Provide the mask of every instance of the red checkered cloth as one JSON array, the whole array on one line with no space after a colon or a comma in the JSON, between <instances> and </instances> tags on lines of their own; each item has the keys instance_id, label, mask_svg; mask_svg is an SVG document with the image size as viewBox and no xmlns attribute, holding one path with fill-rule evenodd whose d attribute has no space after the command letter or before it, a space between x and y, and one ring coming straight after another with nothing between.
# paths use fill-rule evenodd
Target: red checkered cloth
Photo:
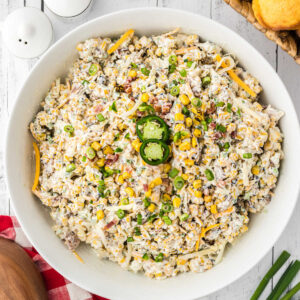
<instances>
[{"instance_id":1,"label":"red checkered cloth","mask_svg":"<svg viewBox=\"0 0 300 300\"><path fill-rule=\"evenodd\" d=\"M57 272L42 258L32 246L26 237L19 224L15 217L5 216L0 216L0 236L14 241L22 247L32 259L41 273L44 280L48 295L49 300L108 300L108 299L98 296L92 294L82 289L76 285L69 281Z\"/></svg>"}]
</instances>

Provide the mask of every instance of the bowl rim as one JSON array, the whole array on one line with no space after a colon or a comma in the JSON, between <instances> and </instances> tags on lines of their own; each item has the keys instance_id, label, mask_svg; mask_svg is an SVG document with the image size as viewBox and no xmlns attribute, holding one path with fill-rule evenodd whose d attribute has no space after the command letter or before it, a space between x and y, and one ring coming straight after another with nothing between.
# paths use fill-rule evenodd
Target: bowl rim
<instances>
[{"instance_id":1,"label":"bowl rim","mask_svg":"<svg viewBox=\"0 0 300 300\"><path fill-rule=\"evenodd\" d=\"M264 61L267 67L271 69L277 79L282 83L282 87L288 97L291 104L291 108L295 116L297 123L299 123L294 104L287 89L278 74L260 52L245 39L233 30L215 20L209 18L200 14L178 9L159 7L138 7L140 8L123 9L94 18L76 27L65 34L49 47L41 56L29 73L16 94L14 103L11 112L6 130L4 149L4 162L5 178L12 206L16 216L26 236L31 243L48 263L63 276L80 287L94 294L98 294L98 291L76 280L71 279L71 274L66 274L62 266L55 263L52 260L47 254L41 252L38 241L32 240L30 233L31 230L23 223L22 212L18 210L18 207L13 199L12 194L13 187L11 181L7 176L9 172L8 155L9 152L8 145L12 128L12 123L14 112L25 87L31 75L38 67L42 63L47 59L48 54L54 50L58 45L63 44L68 37L83 28L89 26L93 23L97 23L99 19L103 19L113 17L120 15L125 15L132 12L141 13L149 13L149 11L161 11L179 14L184 14L187 16L191 16L204 19L217 25L221 28L228 32L237 40L241 40L258 56ZM294 188L295 192L295 198L292 204L288 216L283 223L281 229L272 239L272 243L269 242L269 246L263 252L258 254L256 261L249 264L238 274L232 277L230 281L219 285L215 289L202 294L201 297L204 297L220 290L233 283L242 277L257 265L268 253L281 236L288 224L294 211L294 209L298 201L300 189L300 177L298 181L298 186ZM300 127L292 129L296 131L300 141ZM104 293L101 296L110 298L110 294ZM193 298L185 298L189 300Z\"/></svg>"}]
</instances>

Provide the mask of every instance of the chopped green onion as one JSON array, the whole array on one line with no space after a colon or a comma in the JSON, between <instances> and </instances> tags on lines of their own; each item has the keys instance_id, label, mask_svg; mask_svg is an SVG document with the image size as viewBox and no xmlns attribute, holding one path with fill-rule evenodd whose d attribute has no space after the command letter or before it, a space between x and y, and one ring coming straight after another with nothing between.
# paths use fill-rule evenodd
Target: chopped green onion
<instances>
[{"instance_id":1,"label":"chopped green onion","mask_svg":"<svg viewBox=\"0 0 300 300\"><path fill-rule=\"evenodd\" d=\"M134 241L133 237L127 237L127 242L133 242Z\"/></svg>"},{"instance_id":2,"label":"chopped green onion","mask_svg":"<svg viewBox=\"0 0 300 300\"><path fill-rule=\"evenodd\" d=\"M66 168L66 172L70 173L71 172L75 170L76 168L75 164L73 163L69 164Z\"/></svg>"},{"instance_id":3,"label":"chopped green onion","mask_svg":"<svg viewBox=\"0 0 300 300\"><path fill-rule=\"evenodd\" d=\"M123 149L119 147L117 147L114 152L117 153L119 153L123 151Z\"/></svg>"},{"instance_id":4,"label":"chopped green onion","mask_svg":"<svg viewBox=\"0 0 300 300\"><path fill-rule=\"evenodd\" d=\"M87 157L90 159L94 159L96 155L95 151L92 147L88 147L90 148L87 148L86 153Z\"/></svg>"},{"instance_id":5,"label":"chopped green onion","mask_svg":"<svg viewBox=\"0 0 300 300\"><path fill-rule=\"evenodd\" d=\"M240 108L238 108L237 113L239 117L241 116L241 112Z\"/></svg>"},{"instance_id":6,"label":"chopped green onion","mask_svg":"<svg viewBox=\"0 0 300 300\"><path fill-rule=\"evenodd\" d=\"M138 110L142 112L146 111L150 111L154 112L155 111L153 107L152 106L145 103L142 103L138 108Z\"/></svg>"},{"instance_id":7,"label":"chopped green onion","mask_svg":"<svg viewBox=\"0 0 300 300\"><path fill-rule=\"evenodd\" d=\"M138 68L137 64L133 63L131 63L131 66L136 69Z\"/></svg>"},{"instance_id":8,"label":"chopped green onion","mask_svg":"<svg viewBox=\"0 0 300 300\"><path fill-rule=\"evenodd\" d=\"M207 132L208 128L207 124L205 120L202 120L201 123L205 132L206 130Z\"/></svg>"},{"instance_id":9,"label":"chopped green onion","mask_svg":"<svg viewBox=\"0 0 300 300\"><path fill-rule=\"evenodd\" d=\"M168 70L169 74L174 73L176 69L176 65L174 64L170 64L168 68Z\"/></svg>"},{"instance_id":10,"label":"chopped green onion","mask_svg":"<svg viewBox=\"0 0 300 300\"><path fill-rule=\"evenodd\" d=\"M123 198L121 201L121 205L125 205L129 204L129 199L127 198Z\"/></svg>"},{"instance_id":11,"label":"chopped green onion","mask_svg":"<svg viewBox=\"0 0 300 300\"><path fill-rule=\"evenodd\" d=\"M229 142L226 142L224 145L224 149L227 150L228 150L230 146Z\"/></svg>"},{"instance_id":12,"label":"chopped green onion","mask_svg":"<svg viewBox=\"0 0 300 300\"><path fill-rule=\"evenodd\" d=\"M114 141L117 141L119 139L120 135L120 133L116 133L118 134L115 134Z\"/></svg>"},{"instance_id":13,"label":"chopped green onion","mask_svg":"<svg viewBox=\"0 0 300 300\"><path fill-rule=\"evenodd\" d=\"M300 282L296 284L285 296L280 299L281 300L290 300L300 289Z\"/></svg>"},{"instance_id":14,"label":"chopped green onion","mask_svg":"<svg viewBox=\"0 0 300 300\"><path fill-rule=\"evenodd\" d=\"M173 86L170 91L170 94L173 96L177 96L180 92L180 88L177 86Z\"/></svg>"},{"instance_id":15,"label":"chopped green onion","mask_svg":"<svg viewBox=\"0 0 300 300\"><path fill-rule=\"evenodd\" d=\"M283 265L288 259L290 256L290 255L287 251L283 251L281 254L272 266L268 271L261 281L257 288L251 297L250 300L257 300L264 290L268 283L271 279Z\"/></svg>"},{"instance_id":16,"label":"chopped green onion","mask_svg":"<svg viewBox=\"0 0 300 300\"><path fill-rule=\"evenodd\" d=\"M86 162L87 157L86 156L82 156L82 160L81 158L82 162Z\"/></svg>"},{"instance_id":17,"label":"chopped green onion","mask_svg":"<svg viewBox=\"0 0 300 300\"><path fill-rule=\"evenodd\" d=\"M174 178L179 174L179 170L175 168L172 168L169 172L169 174L168 172L169 177Z\"/></svg>"},{"instance_id":18,"label":"chopped green onion","mask_svg":"<svg viewBox=\"0 0 300 300\"><path fill-rule=\"evenodd\" d=\"M179 72L182 77L186 77L187 73L188 72L184 69L180 70Z\"/></svg>"},{"instance_id":19,"label":"chopped green onion","mask_svg":"<svg viewBox=\"0 0 300 300\"><path fill-rule=\"evenodd\" d=\"M110 107L109 106L109 110L113 110L111 111L117 112L116 102L114 101Z\"/></svg>"},{"instance_id":20,"label":"chopped green onion","mask_svg":"<svg viewBox=\"0 0 300 300\"><path fill-rule=\"evenodd\" d=\"M174 180L174 184L175 188L179 190L183 188L184 184L185 183L183 178L181 176L177 176Z\"/></svg>"},{"instance_id":21,"label":"chopped green onion","mask_svg":"<svg viewBox=\"0 0 300 300\"><path fill-rule=\"evenodd\" d=\"M244 153L243 156L243 158L248 159L252 158L252 154L250 153Z\"/></svg>"},{"instance_id":22,"label":"chopped green onion","mask_svg":"<svg viewBox=\"0 0 300 300\"><path fill-rule=\"evenodd\" d=\"M142 216L139 212L139 214L137 214L137 223L140 225L142 225Z\"/></svg>"},{"instance_id":23,"label":"chopped green onion","mask_svg":"<svg viewBox=\"0 0 300 300\"><path fill-rule=\"evenodd\" d=\"M162 210L160 210L159 215L159 217L163 217L164 213L164 211Z\"/></svg>"},{"instance_id":24,"label":"chopped green onion","mask_svg":"<svg viewBox=\"0 0 300 300\"><path fill-rule=\"evenodd\" d=\"M169 63L172 64L176 64L177 62L177 56L173 55L172 54L169 58Z\"/></svg>"},{"instance_id":25,"label":"chopped green onion","mask_svg":"<svg viewBox=\"0 0 300 300\"><path fill-rule=\"evenodd\" d=\"M216 103L216 107L222 107L226 104L225 103L221 101L221 102Z\"/></svg>"},{"instance_id":26,"label":"chopped green onion","mask_svg":"<svg viewBox=\"0 0 300 300\"><path fill-rule=\"evenodd\" d=\"M140 236L141 234L140 228L139 227L135 227L134 229L134 233L136 236Z\"/></svg>"},{"instance_id":27,"label":"chopped green onion","mask_svg":"<svg viewBox=\"0 0 300 300\"><path fill-rule=\"evenodd\" d=\"M210 181L214 180L214 176L213 172L209 169L206 169L204 172L207 179Z\"/></svg>"},{"instance_id":28,"label":"chopped green onion","mask_svg":"<svg viewBox=\"0 0 300 300\"><path fill-rule=\"evenodd\" d=\"M279 298L282 294L287 288L297 274L300 268L300 261L296 260L296 261L290 264L277 283L275 287L267 299L268 300L278 300Z\"/></svg>"},{"instance_id":29,"label":"chopped green onion","mask_svg":"<svg viewBox=\"0 0 300 300\"><path fill-rule=\"evenodd\" d=\"M150 206L151 202L150 204L149 197L148 199L147 197L143 199L143 202L146 208Z\"/></svg>"},{"instance_id":30,"label":"chopped green onion","mask_svg":"<svg viewBox=\"0 0 300 300\"><path fill-rule=\"evenodd\" d=\"M205 120L207 124L210 124L212 122L212 118L210 117L206 117Z\"/></svg>"},{"instance_id":31,"label":"chopped green onion","mask_svg":"<svg viewBox=\"0 0 300 300\"><path fill-rule=\"evenodd\" d=\"M150 216L149 216L147 220L147 221L151 223L158 217L156 216L158 215L154 214Z\"/></svg>"},{"instance_id":32,"label":"chopped green onion","mask_svg":"<svg viewBox=\"0 0 300 300\"><path fill-rule=\"evenodd\" d=\"M74 131L74 127L71 125L65 125L64 127L64 131L68 133L70 136Z\"/></svg>"},{"instance_id":33,"label":"chopped green onion","mask_svg":"<svg viewBox=\"0 0 300 300\"><path fill-rule=\"evenodd\" d=\"M195 97L196 98L192 98L191 101L192 105L196 107L200 107L202 104L201 100L200 99Z\"/></svg>"},{"instance_id":34,"label":"chopped green onion","mask_svg":"<svg viewBox=\"0 0 300 300\"><path fill-rule=\"evenodd\" d=\"M81 83L82 85L89 84L89 81L85 80L84 79Z\"/></svg>"},{"instance_id":35,"label":"chopped green onion","mask_svg":"<svg viewBox=\"0 0 300 300\"><path fill-rule=\"evenodd\" d=\"M204 87L208 86L211 82L211 80L210 76L205 76L207 77L202 78L202 86Z\"/></svg>"},{"instance_id":36,"label":"chopped green onion","mask_svg":"<svg viewBox=\"0 0 300 300\"><path fill-rule=\"evenodd\" d=\"M148 260L149 258L148 254L146 253L145 253L142 258L145 260Z\"/></svg>"},{"instance_id":37,"label":"chopped green onion","mask_svg":"<svg viewBox=\"0 0 300 300\"><path fill-rule=\"evenodd\" d=\"M172 223L171 219L167 216L163 216L162 219L166 225L171 225Z\"/></svg>"},{"instance_id":38,"label":"chopped green onion","mask_svg":"<svg viewBox=\"0 0 300 300\"><path fill-rule=\"evenodd\" d=\"M177 134L176 132L173 138L173 140L176 144L181 138L181 132L177 132Z\"/></svg>"},{"instance_id":39,"label":"chopped green onion","mask_svg":"<svg viewBox=\"0 0 300 300\"><path fill-rule=\"evenodd\" d=\"M226 131L226 127L220 124L217 124L216 126L216 130L220 132L225 133Z\"/></svg>"},{"instance_id":40,"label":"chopped green onion","mask_svg":"<svg viewBox=\"0 0 300 300\"><path fill-rule=\"evenodd\" d=\"M227 112L231 113L232 111L232 104L231 103L227 103Z\"/></svg>"},{"instance_id":41,"label":"chopped green onion","mask_svg":"<svg viewBox=\"0 0 300 300\"><path fill-rule=\"evenodd\" d=\"M162 262L164 257L162 253L159 253L155 258L155 262Z\"/></svg>"},{"instance_id":42,"label":"chopped green onion","mask_svg":"<svg viewBox=\"0 0 300 300\"><path fill-rule=\"evenodd\" d=\"M99 114L98 113L96 117L99 122L101 122L105 121L105 117L100 113Z\"/></svg>"},{"instance_id":43,"label":"chopped green onion","mask_svg":"<svg viewBox=\"0 0 300 300\"><path fill-rule=\"evenodd\" d=\"M180 218L181 221L186 221L189 217L190 216L186 213L185 213L181 215Z\"/></svg>"},{"instance_id":44,"label":"chopped green onion","mask_svg":"<svg viewBox=\"0 0 300 300\"><path fill-rule=\"evenodd\" d=\"M184 84L185 82L185 80L181 78L178 79L179 83Z\"/></svg>"},{"instance_id":45,"label":"chopped green onion","mask_svg":"<svg viewBox=\"0 0 300 300\"><path fill-rule=\"evenodd\" d=\"M161 208L163 212L171 212L173 208L172 204L167 202L165 203L163 203Z\"/></svg>"},{"instance_id":46,"label":"chopped green onion","mask_svg":"<svg viewBox=\"0 0 300 300\"><path fill-rule=\"evenodd\" d=\"M125 136L126 139L130 139L130 134L128 132Z\"/></svg>"},{"instance_id":47,"label":"chopped green onion","mask_svg":"<svg viewBox=\"0 0 300 300\"><path fill-rule=\"evenodd\" d=\"M194 61L187 61L186 64L189 69L192 65L194 63L192 62Z\"/></svg>"},{"instance_id":48,"label":"chopped green onion","mask_svg":"<svg viewBox=\"0 0 300 300\"><path fill-rule=\"evenodd\" d=\"M144 75L149 76L150 72L151 71L146 68L141 68L141 71Z\"/></svg>"},{"instance_id":49,"label":"chopped green onion","mask_svg":"<svg viewBox=\"0 0 300 300\"><path fill-rule=\"evenodd\" d=\"M124 210L120 209L116 211L116 215L120 218L118 219L123 219L125 217L125 213Z\"/></svg>"},{"instance_id":50,"label":"chopped green onion","mask_svg":"<svg viewBox=\"0 0 300 300\"><path fill-rule=\"evenodd\" d=\"M190 114L190 112L187 107L184 106L182 109L182 113L186 116L189 116Z\"/></svg>"},{"instance_id":51,"label":"chopped green onion","mask_svg":"<svg viewBox=\"0 0 300 300\"><path fill-rule=\"evenodd\" d=\"M98 72L99 66L96 64L92 64L91 67L90 66L88 73L89 71L89 75L93 76L94 75Z\"/></svg>"}]
</instances>

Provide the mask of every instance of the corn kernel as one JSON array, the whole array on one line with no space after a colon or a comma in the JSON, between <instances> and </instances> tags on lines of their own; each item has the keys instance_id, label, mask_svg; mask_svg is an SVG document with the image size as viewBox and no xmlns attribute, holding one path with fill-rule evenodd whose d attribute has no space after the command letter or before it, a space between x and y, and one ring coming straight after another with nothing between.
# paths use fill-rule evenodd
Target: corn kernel
<instances>
[{"instance_id":1,"label":"corn kernel","mask_svg":"<svg viewBox=\"0 0 300 300\"><path fill-rule=\"evenodd\" d=\"M200 121L196 120L198 119L193 119L193 125L195 126L199 126L201 124Z\"/></svg>"},{"instance_id":2,"label":"corn kernel","mask_svg":"<svg viewBox=\"0 0 300 300\"><path fill-rule=\"evenodd\" d=\"M134 197L136 195L134 191L131 187L127 187L125 190L125 191L129 197Z\"/></svg>"},{"instance_id":3,"label":"corn kernel","mask_svg":"<svg viewBox=\"0 0 300 300\"><path fill-rule=\"evenodd\" d=\"M257 165L253 167L252 170L251 170L254 175L259 175L260 171L259 167Z\"/></svg>"},{"instance_id":4,"label":"corn kernel","mask_svg":"<svg viewBox=\"0 0 300 300\"><path fill-rule=\"evenodd\" d=\"M202 197L202 192L200 191L196 191L198 190L194 191L194 193L195 197L200 198Z\"/></svg>"},{"instance_id":5,"label":"corn kernel","mask_svg":"<svg viewBox=\"0 0 300 300\"><path fill-rule=\"evenodd\" d=\"M153 180L152 181L149 186L151 189L154 188L154 187L162 184L162 180L159 176L158 178L156 178Z\"/></svg>"},{"instance_id":6,"label":"corn kernel","mask_svg":"<svg viewBox=\"0 0 300 300\"><path fill-rule=\"evenodd\" d=\"M101 148L101 144L98 142L93 142L91 145L91 146L95 151L99 151Z\"/></svg>"},{"instance_id":7,"label":"corn kernel","mask_svg":"<svg viewBox=\"0 0 300 300\"><path fill-rule=\"evenodd\" d=\"M184 161L186 166L190 167L194 165L194 161L190 159L187 159Z\"/></svg>"},{"instance_id":8,"label":"corn kernel","mask_svg":"<svg viewBox=\"0 0 300 300\"><path fill-rule=\"evenodd\" d=\"M186 118L185 122L187 127L191 127L193 122L191 118L189 117L187 118Z\"/></svg>"},{"instance_id":9,"label":"corn kernel","mask_svg":"<svg viewBox=\"0 0 300 300\"><path fill-rule=\"evenodd\" d=\"M142 102L147 102L149 100L149 96L148 93L143 93L141 97Z\"/></svg>"},{"instance_id":10,"label":"corn kernel","mask_svg":"<svg viewBox=\"0 0 300 300\"><path fill-rule=\"evenodd\" d=\"M147 189L149 190L145 192L145 197L150 197L152 193L152 190L151 189Z\"/></svg>"},{"instance_id":11,"label":"corn kernel","mask_svg":"<svg viewBox=\"0 0 300 300\"><path fill-rule=\"evenodd\" d=\"M122 175L121 174L118 178L118 183L123 184L124 183L124 179Z\"/></svg>"},{"instance_id":12,"label":"corn kernel","mask_svg":"<svg viewBox=\"0 0 300 300\"><path fill-rule=\"evenodd\" d=\"M155 204L151 203L148 208L149 211L153 213L154 212L156 207Z\"/></svg>"},{"instance_id":13,"label":"corn kernel","mask_svg":"<svg viewBox=\"0 0 300 300\"><path fill-rule=\"evenodd\" d=\"M202 186L202 182L199 178L197 181L196 179L193 183L193 187L196 189L200 188Z\"/></svg>"},{"instance_id":14,"label":"corn kernel","mask_svg":"<svg viewBox=\"0 0 300 300\"><path fill-rule=\"evenodd\" d=\"M246 232L248 229L249 228L245 225L244 224L240 230L242 233Z\"/></svg>"},{"instance_id":15,"label":"corn kernel","mask_svg":"<svg viewBox=\"0 0 300 300\"><path fill-rule=\"evenodd\" d=\"M100 167L103 167L105 163L105 159L104 158L102 158L100 159L95 163Z\"/></svg>"},{"instance_id":16,"label":"corn kernel","mask_svg":"<svg viewBox=\"0 0 300 300\"><path fill-rule=\"evenodd\" d=\"M164 164L164 172L167 173L170 171L171 167L172 166L168 163L169 164Z\"/></svg>"},{"instance_id":17,"label":"corn kernel","mask_svg":"<svg viewBox=\"0 0 300 300\"><path fill-rule=\"evenodd\" d=\"M179 197L175 197L173 200L173 205L176 209L177 208L179 207L181 203L181 199Z\"/></svg>"},{"instance_id":18,"label":"corn kernel","mask_svg":"<svg viewBox=\"0 0 300 300\"><path fill-rule=\"evenodd\" d=\"M171 198L169 194L164 194L163 196L163 200L166 201L170 201Z\"/></svg>"},{"instance_id":19,"label":"corn kernel","mask_svg":"<svg viewBox=\"0 0 300 300\"><path fill-rule=\"evenodd\" d=\"M176 263L178 264L176 265L182 265L186 264L187 260L181 259L177 259Z\"/></svg>"},{"instance_id":20,"label":"corn kernel","mask_svg":"<svg viewBox=\"0 0 300 300\"><path fill-rule=\"evenodd\" d=\"M183 94L182 93L179 97L179 98L183 105L187 105L191 102L190 101L187 95Z\"/></svg>"},{"instance_id":21,"label":"corn kernel","mask_svg":"<svg viewBox=\"0 0 300 300\"><path fill-rule=\"evenodd\" d=\"M188 180L188 174L182 174L181 176L184 180Z\"/></svg>"},{"instance_id":22,"label":"corn kernel","mask_svg":"<svg viewBox=\"0 0 300 300\"><path fill-rule=\"evenodd\" d=\"M128 179L131 178L131 174L127 172L124 172L122 175L124 179Z\"/></svg>"},{"instance_id":23,"label":"corn kernel","mask_svg":"<svg viewBox=\"0 0 300 300\"><path fill-rule=\"evenodd\" d=\"M126 129L127 129L128 126L127 125L123 123L120 123L117 125L119 130L122 131Z\"/></svg>"},{"instance_id":24,"label":"corn kernel","mask_svg":"<svg viewBox=\"0 0 300 300\"><path fill-rule=\"evenodd\" d=\"M114 152L110 146L105 146L103 152L106 156L108 154L113 154Z\"/></svg>"},{"instance_id":25,"label":"corn kernel","mask_svg":"<svg viewBox=\"0 0 300 300\"><path fill-rule=\"evenodd\" d=\"M217 208L217 207L214 203L211 207L211 209L210 209L212 214L214 214L218 213Z\"/></svg>"},{"instance_id":26,"label":"corn kernel","mask_svg":"<svg viewBox=\"0 0 300 300\"><path fill-rule=\"evenodd\" d=\"M194 149L197 145L197 140L194 136L192 139L192 146Z\"/></svg>"},{"instance_id":27,"label":"corn kernel","mask_svg":"<svg viewBox=\"0 0 300 300\"><path fill-rule=\"evenodd\" d=\"M184 124L176 124L174 128L175 132L180 131L185 129L185 128Z\"/></svg>"},{"instance_id":28,"label":"corn kernel","mask_svg":"<svg viewBox=\"0 0 300 300\"><path fill-rule=\"evenodd\" d=\"M132 144L133 148L138 152L139 152L140 147L142 143L138 140L140 139L137 139L133 141Z\"/></svg>"},{"instance_id":29,"label":"corn kernel","mask_svg":"<svg viewBox=\"0 0 300 300\"><path fill-rule=\"evenodd\" d=\"M104 214L103 210L98 210L96 214L98 220L100 220L104 218Z\"/></svg>"},{"instance_id":30,"label":"corn kernel","mask_svg":"<svg viewBox=\"0 0 300 300\"><path fill-rule=\"evenodd\" d=\"M201 135L201 130L199 129L195 129L194 132L194 136L196 137L200 137Z\"/></svg>"},{"instance_id":31,"label":"corn kernel","mask_svg":"<svg viewBox=\"0 0 300 300\"><path fill-rule=\"evenodd\" d=\"M187 151L191 149L191 145L189 141L184 141L186 142L182 142L179 146L179 149L182 151Z\"/></svg>"},{"instance_id":32,"label":"corn kernel","mask_svg":"<svg viewBox=\"0 0 300 300\"><path fill-rule=\"evenodd\" d=\"M176 113L174 119L175 117L175 121L184 121L184 115L181 113Z\"/></svg>"},{"instance_id":33,"label":"corn kernel","mask_svg":"<svg viewBox=\"0 0 300 300\"><path fill-rule=\"evenodd\" d=\"M135 70L131 70L128 72L128 76L131 77L136 77L137 76L137 72Z\"/></svg>"},{"instance_id":34,"label":"corn kernel","mask_svg":"<svg viewBox=\"0 0 300 300\"><path fill-rule=\"evenodd\" d=\"M213 197L209 195L205 195L207 196L204 196L204 201L207 202L211 202L212 198Z\"/></svg>"}]
</instances>

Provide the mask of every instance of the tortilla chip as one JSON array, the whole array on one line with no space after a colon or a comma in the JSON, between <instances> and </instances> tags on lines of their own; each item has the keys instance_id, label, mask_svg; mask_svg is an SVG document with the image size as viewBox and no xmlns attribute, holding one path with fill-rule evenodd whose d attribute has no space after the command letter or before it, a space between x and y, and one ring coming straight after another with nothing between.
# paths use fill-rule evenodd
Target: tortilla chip
<instances>
[{"instance_id":1,"label":"tortilla chip","mask_svg":"<svg viewBox=\"0 0 300 300\"><path fill-rule=\"evenodd\" d=\"M258 0L253 0L252 3L252 7L254 14L255 17L260 25L266 28L268 28L261 16L260 9L259 5Z\"/></svg>"},{"instance_id":2,"label":"tortilla chip","mask_svg":"<svg viewBox=\"0 0 300 300\"><path fill-rule=\"evenodd\" d=\"M257 10L262 19L264 24L269 28L276 30L297 30L300 26L300 0L257 0L258 6Z\"/></svg>"}]
</instances>

